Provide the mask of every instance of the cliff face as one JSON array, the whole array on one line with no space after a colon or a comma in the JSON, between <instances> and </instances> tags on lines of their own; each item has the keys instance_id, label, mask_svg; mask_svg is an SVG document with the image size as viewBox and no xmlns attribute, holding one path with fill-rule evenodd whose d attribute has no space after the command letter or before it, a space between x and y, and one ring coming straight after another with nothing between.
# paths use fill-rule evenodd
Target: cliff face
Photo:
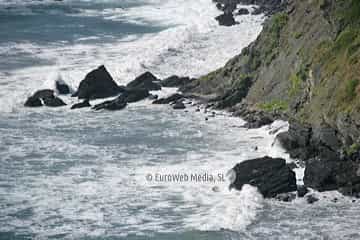
<instances>
[{"instance_id":1,"label":"cliff face","mask_svg":"<svg viewBox=\"0 0 360 240\"><path fill-rule=\"evenodd\" d=\"M288 142L294 140L298 154L293 156L307 160L315 158L326 161L334 155L337 159L357 161L360 144L360 100L359 96L360 88L360 0L290 0L286 10L276 14L267 20L261 33L255 42L243 50L241 54L230 60L224 67L209 74L192 83L188 88L191 93L214 96L217 108L231 108L236 111L244 107L272 113L277 113L286 117L292 122L293 130L288 137ZM332 184L336 186L338 174L333 174L333 168L330 172L334 175ZM322 146L331 152L322 157ZM302 145L297 138L303 137L303 132L307 132ZM345 169L345 165L333 167ZM349 171L347 163L345 171ZM302 153L306 147L306 154Z\"/></svg>"},{"instance_id":2,"label":"cliff face","mask_svg":"<svg viewBox=\"0 0 360 240\"><path fill-rule=\"evenodd\" d=\"M232 107L241 102L251 107L266 111L281 111L290 117L314 126L326 123L335 128L344 135L340 137L347 145L357 141L360 133L355 126L360 125L358 86L360 78L360 0L339 0L333 1L319 0L293 1L289 3L286 11L276 14L265 23L263 31L255 42L243 50L241 54L230 60L224 67L201 78L191 86L191 91L205 95L211 94L218 96L218 107L223 108ZM355 127L351 131L347 131L342 124L350 123Z\"/></svg>"}]
</instances>

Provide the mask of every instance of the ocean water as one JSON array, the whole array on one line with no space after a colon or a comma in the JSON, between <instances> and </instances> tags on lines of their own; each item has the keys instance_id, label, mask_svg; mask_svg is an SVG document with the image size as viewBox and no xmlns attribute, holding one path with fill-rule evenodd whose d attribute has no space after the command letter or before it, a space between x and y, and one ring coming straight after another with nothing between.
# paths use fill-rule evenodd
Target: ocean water
<instances>
[{"instance_id":1,"label":"ocean water","mask_svg":"<svg viewBox=\"0 0 360 240\"><path fill-rule=\"evenodd\" d=\"M241 127L245 122L222 111L205 121L207 114L203 108L200 113L188 102L186 111L175 111L166 106L154 106L147 100L130 105L124 110L117 112L95 112L89 109L70 111L69 107L28 109L23 107L24 100L36 90L54 87L54 81L61 78L75 89L86 73L104 63L118 84L125 84L144 71L151 71L160 78L175 74L196 77L218 68L257 37L262 28L263 16L237 16L240 24L232 27L219 27L213 18L219 14L211 0L94 0L32 1L0 0L0 239L243 239L359 239L360 209L359 203L333 192L315 193L321 201L309 206L303 198L287 203L263 199L254 187L244 186L243 191L229 191L226 174L237 163L247 159L268 155L292 161L274 141L273 129L287 130L287 123L279 121L260 129L248 130ZM201 176L198 180L177 181L164 180L168 175ZM298 182L302 182L303 169L296 169ZM177 90L165 89L157 94L167 95ZM68 97L61 97L70 105L77 101ZM339 200L335 203L330 201L335 197Z\"/></svg>"}]
</instances>

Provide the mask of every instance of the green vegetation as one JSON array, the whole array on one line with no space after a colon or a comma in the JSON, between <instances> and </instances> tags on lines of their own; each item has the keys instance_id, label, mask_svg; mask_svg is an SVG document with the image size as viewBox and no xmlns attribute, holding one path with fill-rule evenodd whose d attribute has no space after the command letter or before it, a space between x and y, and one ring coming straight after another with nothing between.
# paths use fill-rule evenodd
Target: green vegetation
<instances>
[{"instance_id":1,"label":"green vegetation","mask_svg":"<svg viewBox=\"0 0 360 240\"><path fill-rule=\"evenodd\" d=\"M280 100L273 100L273 101L265 103L259 104L258 107L260 109L267 112L283 112L287 111L289 107L287 102Z\"/></svg>"},{"instance_id":2,"label":"green vegetation","mask_svg":"<svg viewBox=\"0 0 360 240\"><path fill-rule=\"evenodd\" d=\"M347 155L351 155L355 153L360 150L360 144L356 143L353 144L346 149L345 148L345 152Z\"/></svg>"},{"instance_id":3,"label":"green vegetation","mask_svg":"<svg viewBox=\"0 0 360 240\"><path fill-rule=\"evenodd\" d=\"M298 32L294 33L293 37L296 39L300 39L302 37L303 33L301 32Z\"/></svg>"},{"instance_id":4,"label":"green vegetation","mask_svg":"<svg viewBox=\"0 0 360 240\"><path fill-rule=\"evenodd\" d=\"M356 91L359 84L359 80L357 79L352 79L346 83L345 92L344 100L348 101L349 102L353 100L357 95L357 91Z\"/></svg>"},{"instance_id":5,"label":"green vegetation","mask_svg":"<svg viewBox=\"0 0 360 240\"><path fill-rule=\"evenodd\" d=\"M217 69L219 70L216 70L207 74L207 75L202 76L200 79L200 81L208 81L213 79L216 75L220 73L221 69Z\"/></svg>"},{"instance_id":6,"label":"green vegetation","mask_svg":"<svg viewBox=\"0 0 360 240\"><path fill-rule=\"evenodd\" d=\"M293 74L292 76L291 74L290 81L291 83L290 88L288 93L290 97L292 97L298 94L300 90L302 80L300 78L297 74Z\"/></svg>"},{"instance_id":7,"label":"green vegetation","mask_svg":"<svg viewBox=\"0 0 360 240\"><path fill-rule=\"evenodd\" d=\"M338 52L346 49L349 48L357 37L359 36L359 31L356 29L346 29L339 35L335 42L333 47L333 51Z\"/></svg>"}]
</instances>

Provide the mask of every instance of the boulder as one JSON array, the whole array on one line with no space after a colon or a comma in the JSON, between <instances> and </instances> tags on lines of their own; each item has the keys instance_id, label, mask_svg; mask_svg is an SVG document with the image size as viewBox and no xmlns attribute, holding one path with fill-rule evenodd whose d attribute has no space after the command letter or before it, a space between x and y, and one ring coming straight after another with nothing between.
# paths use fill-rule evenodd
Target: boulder
<instances>
[{"instance_id":1,"label":"boulder","mask_svg":"<svg viewBox=\"0 0 360 240\"><path fill-rule=\"evenodd\" d=\"M238 164L233 168L236 177L232 184L231 183L230 188L234 188L240 191L244 184L249 184L253 186L257 187L264 197L269 198L274 197L278 194L290 192L297 190L295 173L286 165L286 160L279 158L270 158L272 157L266 157L250 160L245 161Z\"/></svg>"},{"instance_id":2,"label":"boulder","mask_svg":"<svg viewBox=\"0 0 360 240\"><path fill-rule=\"evenodd\" d=\"M248 9L244 8L241 8L237 11L237 15L248 15L250 13Z\"/></svg>"},{"instance_id":3,"label":"boulder","mask_svg":"<svg viewBox=\"0 0 360 240\"><path fill-rule=\"evenodd\" d=\"M58 97L55 96L51 97L42 99L43 101L45 106L54 107L58 107L65 106L66 104L63 100Z\"/></svg>"},{"instance_id":4,"label":"boulder","mask_svg":"<svg viewBox=\"0 0 360 240\"><path fill-rule=\"evenodd\" d=\"M124 109L127 105L128 104L121 99L117 98L116 99L108 101L106 101L102 103L98 104L93 107L93 109L97 111L98 110L104 109L112 111L119 110L120 110Z\"/></svg>"},{"instance_id":5,"label":"boulder","mask_svg":"<svg viewBox=\"0 0 360 240\"><path fill-rule=\"evenodd\" d=\"M179 87L183 86L187 83L190 82L190 78L188 77L181 77L174 75L173 75L161 81L161 85L164 87Z\"/></svg>"},{"instance_id":6,"label":"boulder","mask_svg":"<svg viewBox=\"0 0 360 240\"><path fill-rule=\"evenodd\" d=\"M71 109L76 109L88 107L92 107L91 106L89 102L89 100L84 100L83 102L77 103L72 106Z\"/></svg>"},{"instance_id":7,"label":"boulder","mask_svg":"<svg viewBox=\"0 0 360 240\"><path fill-rule=\"evenodd\" d=\"M56 81L55 85L56 85L57 92L60 94L70 94L70 88L65 82L61 81Z\"/></svg>"},{"instance_id":8,"label":"boulder","mask_svg":"<svg viewBox=\"0 0 360 240\"><path fill-rule=\"evenodd\" d=\"M27 100L24 105L24 106L29 107L37 107L45 105L46 106L53 107L57 107L64 106L67 104L64 102L59 98L54 95L54 91L49 89L43 89L45 90L40 90L36 92L30 97Z\"/></svg>"},{"instance_id":9,"label":"boulder","mask_svg":"<svg viewBox=\"0 0 360 240\"><path fill-rule=\"evenodd\" d=\"M128 103L130 103L140 101L150 96L150 94L148 90L139 88L141 89L127 89L117 98L121 99L121 101Z\"/></svg>"},{"instance_id":10,"label":"boulder","mask_svg":"<svg viewBox=\"0 0 360 240\"><path fill-rule=\"evenodd\" d=\"M308 195L306 199L307 203L312 204L318 201L319 201L319 199L313 195Z\"/></svg>"},{"instance_id":11,"label":"boulder","mask_svg":"<svg viewBox=\"0 0 360 240\"><path fill-rule=\"evenodd\" d=\"M308 188L307 190L306 186L300 185L302 186L298 186L297 189L297 196L300 197L304 197L308 192Z\"/></svg>"},{"instance_id":12,"label":"boulder","mask_svg":"<svg viewBox=\"0 0 360 240\"><path fill-rule=\"evenodd\" d=\"M145 72L134 80L127 84L126 88L135 88L140 89L138 88L149 90L147 91L161 90L161 87L159 83L161 81L153 75L153 74L149 72Z\"/></svg>"},{"instance_id":13,"label":"boulder","mask_svg":"<svg viewBox=\"0 0 360 240\"><path fill-rule=\"evenodd\" d=\"M236 22L232 13L224 13L220 15L215 18L218 21L219 25L224 26L232 26L238 23Z\"/></svg>"},{"instance_id":14,"label":"boulder","mask_svg":"<svg viewBox=\"0 0 360 240\"><path fill-rule=\"evenodd\" d=\"M297 196L293 193L283 193L276 195L275 199L279 201L285 202L289 202L293 201L296 197Z\"/></svg>"},{"instance_id":15,"label":"boulder","mask_svg":"<svg viewBox=\"0 0 360 240\"><path fill-rule=\"evenodd\" d=\"M30 97L26 100L26 101L24 105L26 107L38 107L43 106L42 102L39 98L35 98L32 96Z\"/></svg>"},{"instance_id":16,"label":"boulder","mask_svg":"<svg viewBox=\"0 0 360 240\"><path fill-rule=\"evenodd\" d=\"M154 101L153 100L153 104L167 104L178 101L179 100L184 98L184 96L178 93L176 93L168 97L159 99Z\"/></svg>"},{"instance_id":17,"label":"boulder","mask_svg":"<svg viewBox=\"0 0 360 240\"><path fill-rule=\"evenodd\" d=\"M185 104L181 101L177 101L176 103L172 105L172 107L174 110L178 110L185 109L186 108Z\"/></svg>"},{"instance_id":18,"label":"boulder","mask_svg":"<svg viewBox=\"0 0 360 240\"><path fill-rule=\"evenodd\" d=\"M122 92L123 88L119 87L115 82L109 73L104 66L101 66L86 75L85 79L81 81L77 91L73 96L77 96L80 99L92 99L105 98L109 97L114 96Z\"/></svg>"}]
</instances>

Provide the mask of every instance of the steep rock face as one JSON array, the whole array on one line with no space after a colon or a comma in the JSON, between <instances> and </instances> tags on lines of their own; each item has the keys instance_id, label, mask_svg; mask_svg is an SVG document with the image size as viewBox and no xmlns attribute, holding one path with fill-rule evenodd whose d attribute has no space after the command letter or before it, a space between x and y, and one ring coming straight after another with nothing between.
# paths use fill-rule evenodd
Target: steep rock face
<instances>
[{"instance_id":1,"label":"steep rock face","mask_svg":"<svg viewBox=\"0 0 360 240\"><path fill-rule=\"evenodd\" d=\"M360 161L360 100L358 96L360 92L360 6L359 0L339 1L322 0L302 1L292 0L288 2L286 10L276 14L267 20L262 31L257 40L232 59L223 67L189 84L185 89L194 94L215 96L214 100L219 108L226 108L235 111L245 105L253 109L277 115L290 120L290 129L288 133L281 136L291 155L306 161L308 170L305 175L307 185L320 189L342 188L346 185L357 186L358 182L354 168ZM329 173L331 181L317 179L317 173L320 177L321 165L330 167ZM358 187L353 187L350 192L357 191Z\"/></svg>"}]
</instances>

